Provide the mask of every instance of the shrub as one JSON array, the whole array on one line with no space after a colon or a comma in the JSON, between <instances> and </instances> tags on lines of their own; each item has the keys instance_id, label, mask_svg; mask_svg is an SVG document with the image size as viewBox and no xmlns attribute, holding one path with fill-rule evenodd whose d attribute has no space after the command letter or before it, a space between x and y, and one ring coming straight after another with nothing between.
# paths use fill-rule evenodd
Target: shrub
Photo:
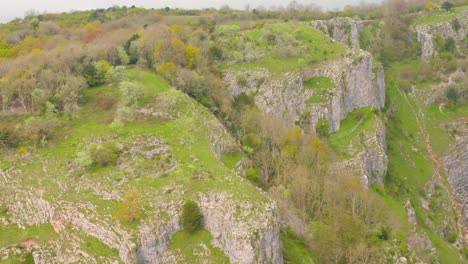
<instances>
[{"instance_id":1,"label":"shrub","mask_svg":"<svg viewBox=\"0 0 468 264\"><path fill-rule=\"evenodd\" d=\"M18 146L19 140L18 136L15 132L13 128L9 127L0 127L0 147L14 148Z\"/></svg>"},{"instance_id":2,"label":"shrub","mask_svg":"<svg viewBox=\"0 0 468 264\"><path fill-rule=\"evenodd\" d=\"M236 80L237 84L241 86L245 86L247 85L247 81L246 77L242 75L238 75L236 78Z\"/></svg>"},{"instance_id":3,"label":"shrub","mask_svg":"<svg viewBox=\"0 0 468 264\"><path fill-rule=\"evenodd\" d=\"M52 138L53 133L57 125L56 121L39 119L34 117L29 117L22 125L17 128L21 132L21 136L23 140L32 142L34 144L44 142Z\"/></svg>"},{"instance_id":4,"label":"shrub","mask_svg":"<svg viewBox=\"0 0 468 264\"><path fill-rule=\"evenodd\" d=\"M322 137L328 137L329 135L329 123L328 119L324 118L320 118L317 123L316 126L316 134Z\"/></svg>"},{"instance_id":5,"label":"shrub","mask_svg":"<svg viewBox=\"0 0 468 264\"><path fill-rule=\"evenodd\" d=\"M449 87L446 91L446 96L448 100L454 104L456 104L459 98L459 94L457 90L453 87Z\"/></svg>"},{"instance_id":6,"label":"shrub","mask_svg":"<svg viewBox=\"0 0 468 264\"><path fill-rule=\"evenodd\" d=\"M184 230L188 232L193 232L201 228L202 226L203 217L198 206L195 202L188 200L190 201L186 201L183 207L181 222L182 225Z\"/></svg>"},{"instance_id":7,"label":"shrub","mask_svg":"<svg viewBox=\"0 0 468 264\"><path fill-rule=\"evenodd\" d=\"M90 146L89 152L92 158L94 164L96 164L104 167L109 165L113 165L116 163L119 156L120 152L119 148L112 142L103 142L105 143Z\"/></svg>"},{"instance_id":8,"label":"shrub","mask_svg":"<svg viewBox=\"0 0 468 264\"><path fill-rule=\"evenodd\" d=\"M132 190L127 193L122 202L120 205L120 209L117 215L117 216L120 220L125 222L130 223L137 221L142 218L143 204L143 203L139 193L134 190Z\"/></svg>"},{"instance_id":9,"label":"shrub","mask_svg":"<svg viewBox=\"0 0 468 264\"><path fill-rule=\"evenodd\" d=\"M123 81L125 81L129 79L129 77L125 66L116 66L118 67L113 67L106 73L105 82L109 84L117 84Z\"/></svg>"},{"instance_id":10,"label":"shrub","mask_svg":"<svg viewBox=\"0 0 468 264\"><path fill-rule=\"evenodd\" d=\"M135 106L137 105L139 100L140 100L144 97L145 91L143 86L139 84L131 82L126 81L119 84L121 85L119 85L122 101L122 103L126 106Z\"/></svg>"}]
</instances>

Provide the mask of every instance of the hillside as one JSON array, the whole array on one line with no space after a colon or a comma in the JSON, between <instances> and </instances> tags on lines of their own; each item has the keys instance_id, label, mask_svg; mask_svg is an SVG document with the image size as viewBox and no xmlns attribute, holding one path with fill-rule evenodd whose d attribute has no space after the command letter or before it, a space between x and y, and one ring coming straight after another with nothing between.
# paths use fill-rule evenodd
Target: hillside
<instances>
[{"instance_id":1,"label":"hillside","mask_svg":"<svg viewBox=\"0 0 468 264\"><path fill-rule=\"evenodd\" d=\"M466 263L468 255L467 155L468 77L466 4L390 0L384 5L349 6L339 12L325 12L294 2L286 8L235 10L224 7L218 10L148 9L131 6L56 14L33 13L0 26L0 263L402 263Z\"/></svg>"}]
</instances>

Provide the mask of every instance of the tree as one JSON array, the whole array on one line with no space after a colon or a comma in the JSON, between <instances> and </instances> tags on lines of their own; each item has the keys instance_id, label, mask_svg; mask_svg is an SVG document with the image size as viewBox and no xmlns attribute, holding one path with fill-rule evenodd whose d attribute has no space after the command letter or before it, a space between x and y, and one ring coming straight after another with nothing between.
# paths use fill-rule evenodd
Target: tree
<instances>
[{"instance_id":1,"label":"tree","mask_svg":"<svg viewBox=\"0 0 468 264\"><path fill-rule=\"evenodd\" d=\"M430 1L428 2L427 2L425 6L426 6L427 9L431 10L435 8L435 4L431 1Z\"/></svg>"},{"instance_id":2,"label":"tree","mask_svg":"<svg viewBox=\"0 0 468 264\"><path fill-rule=\"evenodd\" d=\"M123 105L126 106L132 107L137 105L139 101L140 100L144 97L145 91L144 87L140 84L127 81L123 81L125 82L121 82L119 86Z\"/></svg>"},{"instance_id":3,"label":"tree","mask_svg":"<svg viewBox=\"0 0 468 264\"><path fill-rule=\"evenodd\" d=\"M170 62L165 62L157 67L157 72L166 79L172 81L174 78L176 70L176 66L174 63Z\"/></svg>"},{"instance_id":4,"label":"tree","mask_svg":"<svg viewBox=\"0 0 468 264\"><path fill-rule=\"evenodd\" d=\"M188 64L189 68L193 68L196 58L200 52L200 49L195 47L191 45L190 45L186 47L185 52L188 58Z\"/></svg>"},{"instance_id":5,"label":"tree","mask_svg":"<svg viewBox=\"0 0 468 264\"><path fill-rule=\"evenodd\" d=\"M203 215L202 215L198 206L195 202L189 200L184 203L183 210L181 219L181 223L182 225L184 230L188 232L193 232L197 230L202 227Z\"/></svg>"},{"instance_id":6,"label":"tree","mask_svg":"<svg viewBox=\"0 0 468 264\"><path fill-rule=\"evenodd\" d=\"M132 223L141 219L143 208L143 203L140 195L137 191L133 190L130 190L125 196L123 200L120 205L120 209L117 216L120 220L128 223Z\"/></svg>"},{"instance_id":7,"label":"tree","mask_svg":"<svg viewBox=\"0 0 468 264\"><path fill-rule=\"evenodd\" d=\"M39 27L40 21L39 19L35 17L36 18L33 18L30 22L30 24L33 30L36 31L37 31L38 27Z\"/></svg>"},{"instance_id":8,"label":"tree","mask_svg":"<svg viewBox=\"0 0 468 264\"><path fill-rule=\"evenodd\" d=\"M449 101L455 104L456 104L459 98L459 94L457 90L453 87L451 87L446 90L446 96Z\"/></svg>"},{"instance_id":9,"label":"tree","mask_svg":"<svg viewBox=\"0 0 468 264\"><path fill-rule=\"evenodd\" d=\"M446 11L448 12L449 11L454 7L454 4L450 2L447 1L443 3L441 7Z\"/></svg>"}]
</instances>

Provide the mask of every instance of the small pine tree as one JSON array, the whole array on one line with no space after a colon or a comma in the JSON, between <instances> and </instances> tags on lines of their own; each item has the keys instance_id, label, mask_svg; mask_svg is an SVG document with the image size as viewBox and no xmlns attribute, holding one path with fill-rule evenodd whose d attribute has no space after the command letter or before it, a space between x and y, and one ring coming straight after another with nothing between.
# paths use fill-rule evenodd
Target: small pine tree
<instances>
[{"instance_id":1,"label":"small pine tree","mask_svg":"<svg viewBox=\"0 0 468 264\"><path fill-rule=\"evenodd\" d=\"M197 230L202 227L202 223L203 217L198 206L195 202L189 200L185 202L183 209L181 221L184 230L188 232L193 232Z\"/></svg>"}]
</instances>

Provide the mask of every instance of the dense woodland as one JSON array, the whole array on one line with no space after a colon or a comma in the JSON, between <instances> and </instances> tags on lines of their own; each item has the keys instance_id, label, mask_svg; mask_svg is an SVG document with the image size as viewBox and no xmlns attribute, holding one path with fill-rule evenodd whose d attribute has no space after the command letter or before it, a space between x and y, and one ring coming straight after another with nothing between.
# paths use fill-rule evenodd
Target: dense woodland
<instances>
[{"instance_id":1,"label":"dense woodland","mask_svg":"<svg viewBox=\"0 0 468 264\"><path fill-rule=\"evenodd\" d=\"M308 6L293 2L284 8L267 9L249 7L241 11L228 8L197 10L166 9L151 10L134 7L114 7L92 11L57 14L40 14L32 11L24 18L0 25L0 111L5 113L0 124L0 149L23 153L55 144L65 136L61 134L87 99L82 95L85 90L104 85L119 89L123 99L119 104L113 97L99 96L97 105L105 109L117 107L115 118L108 123L115 128L140 119L136 110L145 94L144 89L131 82L127 70L132 69L151 71L161 76L172 86L184 92L210 110L239 142L243 153L249 159L244 177L267 192L278 204L284 229L282 235L300 245L322 263L383 263L386 255L381 247L404 237L400 230L399 222L387 209L387 195L397 198L406 191L399 181L389 179L385 189L374 185L367 191L357 176L334 172L328 168L337 155L328 144L328 126L317 128L317 134L290 124L277 116L263 114L256 106L251 96L245 94L232 98L224 86L222 68L232 54L226 54L224 43L220 41L224 34L216 27L230 21L240 21L243 29L262 28L266 21L313 20L344 16L379 22L377 27L379 38L370 32L361 36L362 48L369 51L391 72L396 63L413 60L420 56L420 46L408 28L418 12L428 12L437 2L390 0L378 5L346 6L342 12L324 12L315 6ZM456 50L453 42L440 40L441 55L420 67L405 67L386 80L398 85L403 92L421 79L437 81L446 73L452 72L460 66L466 74L467 61L466 55ZM465 81L451 87L439 96L439 100L455 106L465 103L468 97ZM93 154L94 163L105 166L112 163L114 153L110 145L108 150ZM392 119L392 106L388 102L386 108L377 115ZM124 219L132 219L140 212L124 212ZM286 254L285 259L294 262L298 254ZM393 250L408 251L402 243ZM267 33L265 38L275 41Z\"/></svg>"}]
</instances>

